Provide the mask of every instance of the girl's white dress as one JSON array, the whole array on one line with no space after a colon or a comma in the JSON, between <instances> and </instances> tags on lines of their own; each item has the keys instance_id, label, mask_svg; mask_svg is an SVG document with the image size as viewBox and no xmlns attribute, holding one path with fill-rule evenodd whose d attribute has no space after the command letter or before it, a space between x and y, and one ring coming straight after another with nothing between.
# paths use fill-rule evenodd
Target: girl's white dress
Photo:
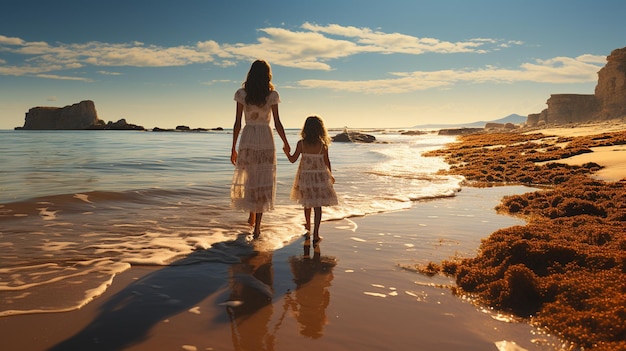
<instances>
[{"instance_id":1,"label":"girl's white dress","mask_svg":"<svg viewBox=\"0 0 626 351\"><path fill-rule=\"evenodd\" d=\"M271 92L264 106L249 105L245 103L246 91L242 88L235 93L234 100L244 105L243 109L245 124L240 135L237 160L231 187L231 206L234 208L259 213L274 209L276 177L276 157L273 131L270 125L272 115L271 106L280 103L279 94L275 91Z\"/></svg>"},{"instance_id":2,"label":"girl's white dress","mask_svg":"<svg viewBox=\"0 0 626 351\"><path fill-rule=\"evenodd\" d=\"M290 198L301 204L306 208L338 205L338 200L331 179L331 174L324 161L324 156L321 152L318 154L302 153L295 179L291 192Z\"/></svg>"}]
</instances>

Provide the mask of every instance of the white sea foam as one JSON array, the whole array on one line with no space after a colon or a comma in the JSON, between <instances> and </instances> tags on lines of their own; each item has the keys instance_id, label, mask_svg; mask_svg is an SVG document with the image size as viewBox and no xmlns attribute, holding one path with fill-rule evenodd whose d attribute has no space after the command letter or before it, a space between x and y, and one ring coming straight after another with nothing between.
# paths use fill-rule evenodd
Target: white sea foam
<instances>
[{"instance_id":1,"label":"white sea foam","mask_svg":"<svg viewBox=\"0 0 626 351\"><path fill-rule=\"evenodd\" d=\"M176 135L153 133L40 133L37 138L25 138L29 132L3 133L0 143L7 143L7 150L17 146L23 152L19 155L4 155L3 176L0 180L0 235L3 239L0 254L0 291L8 292L7 298L21 309L0 305L0 315L70 310L82 305L106 290L113 276L133 265L170 265L204 262L234 263L248 250L273 251L303 234L302 208L288 199L297 167L278 155L276 210L264 214L261 238L252 242L246 214L230 209L229 189L233 168L228 160L232 134L196 134ZM340 205L323 209L323 221L344 219L341 230L356 232L357 226L348 218L409 208L415 200L452 196L460 189L461 178L435 174L447 166L440 158L423 158L422 153L451 142L453 138L430 135L406 137L390 132L377 135L385 144L331 144L330 154ZM75 147L51 156L54 160L43 158L39 150L64 148L68 136L73 139ZM41 298L51 291L62 290L69 285L81 294ZM298 131L287 132L292 146L297 141ZM351 239L360 243L366 240L355 236Z\"/></svg>"}]
</instances>

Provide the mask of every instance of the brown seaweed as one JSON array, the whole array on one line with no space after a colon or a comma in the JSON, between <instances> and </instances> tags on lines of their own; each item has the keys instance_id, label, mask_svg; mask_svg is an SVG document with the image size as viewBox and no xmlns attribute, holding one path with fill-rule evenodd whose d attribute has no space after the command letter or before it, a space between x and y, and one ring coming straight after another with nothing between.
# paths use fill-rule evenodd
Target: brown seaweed
<instances>
[{"instance_id":1,"label":"brown seaweed","mask_svg":"<svg viewBox=\"0 0 626 351\"><path fill-rule=\"evenodd\" d=\"M537 191L505 197L497 208L501 212L525 218L528 224L498 230L482 241L478 255L472 258L456 259L428 265L428 272L432 275L434 267L456 278L455 292L474 296L478 302L529 319L533 324L547 329L565 339L589 350L603 351L626 348L626 178L618 182L607 182L595 180L589 176L602 167L594 163L576 166L557 163L560 159L588 152L591 147L626 144L626 131L591 136L560 138L539 134L497 133L462 136L459 143L450 144L447 148L430 152L430 156L443 156L451 166L447 173L463 175L471 186L492 186L508 184L520 184L541 187ZM552 161L541 165L536 163Z\"/></svg>"}]
</instances>

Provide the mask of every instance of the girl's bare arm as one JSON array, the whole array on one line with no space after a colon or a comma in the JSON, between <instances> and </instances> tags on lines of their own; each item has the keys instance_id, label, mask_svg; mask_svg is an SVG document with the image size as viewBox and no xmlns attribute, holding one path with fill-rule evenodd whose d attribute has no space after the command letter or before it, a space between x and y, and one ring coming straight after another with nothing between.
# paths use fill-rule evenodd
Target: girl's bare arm
<instances>
[{"instance_id":1,"label":"girl's bare arm","mask_svg":"<svg viewBox=\"0 0 626 351\"><path fill-rule=\"evenodd\" d=\"M287 157L291 163L294 163L299 157L302 152L302 141L298 141L296 148L293 155L290 155L289 151L288 150L284 150Z\"/></svg>"}]
</instances>

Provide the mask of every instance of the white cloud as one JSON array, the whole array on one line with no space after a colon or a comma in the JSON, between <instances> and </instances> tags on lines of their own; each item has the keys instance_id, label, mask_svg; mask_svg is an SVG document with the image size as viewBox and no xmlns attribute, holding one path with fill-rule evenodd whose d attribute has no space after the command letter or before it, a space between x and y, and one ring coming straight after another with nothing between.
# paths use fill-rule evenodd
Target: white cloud
<instances>
[{"instance_id":1,"label":"white cloud","mask_svg":"<svg viewBox=\"0 0 626 351\"><path fill-rule=\"evenodd\" d=\"M146 67L182 66L197 63L204 63L213 61L216 54L222 54L215 43L207 42L199 43L195 46L162 47L153 45L146 46L142 43L136 42L125 44L112 44L97 42L90 42L82 44L64 44L52 45L42 42L26 42L18 40L8 40L0 36L1 49L12 54L26 56L21 65L0 67L0 74L9 75L22 75L34 73L76 69L88 65L106 67L119 67L123 66Z\"/></svg>"},{"instance_id":2,"label":"white cloud","mask_svg":"<svg viewBox=\"0 0 626 351\"><path fill-rule=\"evenodd\" d=\"M0 57L0 75L30 75L45 78L84 81L89 82L93 79L62 73L89 66L100 67L166 67L210 63L222 67L232 66L241 61L263 58L275 65L310 70L329 71L335 69L331 63L335 60L361 54L393 54L420 55L426 53L450 54L461 53L483 53L523 44L519 41L507 41L489 38L476 38L458 42L445 41L434 38L422 38L400 33L388 33L377 30L335 24L319 25L306 22L297 30L272 27L259 29L260 36L255 43L219 43L213 40L200 41L192 45L167 47L145 44L137 41L126 43L111 43L93 42L68 44L64 43L27 42L19 38L0 36L0 53L9 52L12 59L21 55L23 61L7 63L8 58ZM560 57L523 64L516 69L505 69L489 66L472 70L452 70L404 72L391 72L387 79L350 81L328 80L303 80L297 83L299 87L328 89L370 93L393 93L436 88L444 88L462 82L470 83L527 81L553 83L589 82L597 79L596 73L605 60L603 56L583 55L576 58ZM120 75L108 70L97 70L99 74Z\"/></svg>"},{"instance_id":3,"label":"white cloud","mask_svg":"<svg viewBox=\"0 0 626 351\"><path fill-rule=\"evenodd\" d=\"M24 43L22 39L18 38L3 36L5 35L0 35L0 45L21 45Z\"/></svg>"},{"instance_id":4,"label":"white cloud","mask_svg":"<svg viewBox=\"0 0 626 351\"><path fill-rule=\"evenodd\" d=\"M478 49L483 45L496 43L497 41L493 39L478 38L463 42L453 42L443 41L433 38L420 38L399 33L386 33L378 31L374 31L368 28L347 27L334 24L323 26L306 23L301 27L313 32L346 37L355 39L359 45L359 52L400 53L419 55L427 52L440 53L485 52L485 49Z\"/></svg>"},{"instance_id":5,"label":"white cloud","mask_svg":"<svg viewBox=\"0 0 626 351\"><path fill-rule=\"evenodd\" d=\"M211 86L212 85L224 83L239 83L241 82L236 82L232 80L228 80L224 79L226 80L213 80L202 83L202 84Z\"/></svg>"},{"instance_id":6,"label":"white cloud","mask_svg":"<svg viewBox=\"0 0 626 351\"><path fill-rule=\"evenodd\" d=\"M128 43L113 43L91 42L76 44L57 43L53 45L45 42L27 42L19 38L0 36L0 52L26 56L21 65L1 68L0 74L9 75L19 75L75 69L87 65L105 67L131 66L136 67L156 67L179 66L212 62L216 65L226 67L234 65L237 61L264 58L276 65L311 70L333 70L330 61L363 53L393 54L398 53L417 55L428 52L443 53L475 52L480 53L490 50L485 45L495 45L497 41L493 39L480 38L462 42L451 42L430 38L420 38L400 33L389 33L363 28L334 24L322 26L304 22L299 31L273 27L259 29L260 36L255 43L221 43L211 40L197 42L195 45L168 47L149 45L136 41Z\"/></svg>"},{"instance_id":7,"label":"white cloud","mask_svg":"<svg viewBox=\"0 0 626 351\"><path fill-rule=\"evenodd\" d=\"M101 70L96 72L102 75L106 75L117 76L122 75L122 74L118 72L114 72Z\"/></svg>"},{"instance_id":8,"label":"white cloud","mask_svg":"<svg viewBox=\"0 0 626 351\"><path fill-rule=\"evenodd\" d=\"M79 77L63 76L51 74L38 74L35 76L42 78L52 79L63 80L80 81L87 82L91 82L94 81L88 78Z\"/></svg>"},{"instance_id":9,"label":"white cloud","mask_svg":"<svg viewBox=\"0 0 626 351\"><path fill-rule=\"evenodd\" d=\"M600 62L599 56L584 55L576 58L559 57L547 60L538 60L534 63L524 63L517 69L504 69L491 66L475 70L450 70L403 72L393 72L389 74L396 78L372 80L349 81L329 80L302 80L298 82L298 87L329 89L339 91L374 94L393 94L437 88L446 88L459 83L479 84L491 82L498 83L530 82L549 83L584 83L597 81L597 73L605 62Z\"/></svg>"},{"instance_id":10,"label":"white cloud","mask_svg":"<svg viewBox=\"0 0 626 351\"><path fill-rule=\"evenodd\" d=\"M583 54L585 55L578 56L576 59L579 61L589 63L593 63L598 64L605 65L607 61L607 57L605 56L597 55Z\"/></svg>"},{"instance_id":11,"label":"white cloud","mask_svg":"<svg viewBox=\"0 0 626 351\"><path fill-rule=\"evenodd\" d=\"M259 30L268 35L258 39L258 44L244 44L226 45L223 49L233 55L247 60L259 58L266 59L274 65L314 70L330 70L331 66L326 61L352 55L363 51L357 44L346 40L331 39L321 34L312 32L295 32L280 28L266 28Z\"/></svg>"}]
</instances>

